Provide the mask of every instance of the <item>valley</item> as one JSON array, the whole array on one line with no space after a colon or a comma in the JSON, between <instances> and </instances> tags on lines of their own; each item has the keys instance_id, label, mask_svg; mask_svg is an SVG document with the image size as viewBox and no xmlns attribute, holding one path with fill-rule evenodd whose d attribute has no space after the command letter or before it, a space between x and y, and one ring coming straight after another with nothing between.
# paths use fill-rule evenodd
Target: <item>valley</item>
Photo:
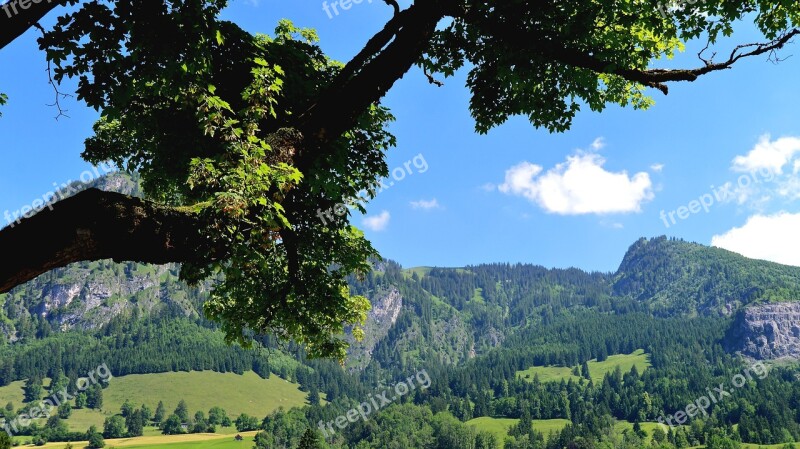
<instances>
[{"instance_id":1,"label":"valley","mask_svg":"<svg viewBox=\"0 0 800 449\"><path fill-rule=\"evenodd\" d=\"M800 438L800 392L796 349L800 340L792 330L800 269L747 259L722 250L664 237L635 241L615 273L592 273L574 269L552 269L531 265L490 264L458 268L403 268L389 260L373 260L374 270L361 279L351 278L351 291L367 296L372 304L362 341L347 337L352 344L344 368L331 360L310 359L299 346L266 336L256 336L252 349L226 343L215 323L204 319L202 309L209 285L188 287L177 278L179 267L98 262L69 266L0 296L3 343L0 347L0 406L9 403L2 413L7 419L31 409L49 391L55 375L60 385L70 384L92 366L106 362L114 377L102 391L102 406L73 407L65 419L41 419L13 439L19 444L37 442L55 448L67 447L58 439L86 440L90 426L105 437L105 446L179 449L183 447L245 448L295 447L304 434L343 415L346 425L324 438L325 448L429 447L430 441L448 449L468 440L472 449L557 449L576 438L616 448L726 448L727 443L784 444ZM714 386L730 383L746 364L760 358L771 367L768 376L748 382L709 408L709 415L692 416L671 429L656 420L674 416ZM348 412L385 394L421 368L430 373L431 387L396 399L366 419L347 419ZM126 434L131 415L148 414L138 436ZM220 406L231 421L229 426L211 425L209 411ZM151 414L163 400L164 412L158 421ZM230 440L238 431L247 436L243 442ZM185 412L176 409L185 400Z\"/></svg>"}]
</instances>

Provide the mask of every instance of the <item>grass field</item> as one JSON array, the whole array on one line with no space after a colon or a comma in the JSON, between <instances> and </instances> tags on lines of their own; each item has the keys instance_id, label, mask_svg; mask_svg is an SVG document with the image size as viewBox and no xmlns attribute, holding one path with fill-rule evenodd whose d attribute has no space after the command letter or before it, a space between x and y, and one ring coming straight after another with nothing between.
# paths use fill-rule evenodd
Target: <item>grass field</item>
<instances>
[{"instance_id":1,"label":"grass field","mask_svg":"<svg viewBox=\"0 0 800 449\"><path fill-rule=\"evenodd\" d=\"M481 417L467 421L466 424L474 426L477 430L490 432L496 435L501 445L507 435L508 429L517 423L519 419L503 418ZM563 419L553 419L551 420L533 420L533 425L534 429L547 435L551 432L563 429L570 421Z\"/></svg>"},{"instance_id":2,"label":"grass field","mask_svg":"<svg viewBox=\"0 0 800 449\"><path fill-rule=\"evenodd\" d=\"M650 367L649 355L644 352L644 350L639 349L630 354L624 355L617 355L609 356L608 359L602 362L597 362L593 360L588 363L591 376L595 383L601 382L606 373L612 373L618 365L623 373L629 372L635 364L640 374Z\"/></svg>"},{"instance_id":3,"label":"grass field","mask_svg":"<svg viewBox=\"0 0 800 449\"><path fill-rule=\"evenodd\" d=\"M467 421L467 424L475 426L478 430L487 431L495 434L501 444L507 435L508 429L517 423L519 419L503 418L482 417ZM543 433L546 437L552 431L559 431L565 427L570 421L563 419L552 419L550 420L533 420L533 426L535 430ZM661 424L653 422L644 422L640 424L642 428L647 434L648 438L652 437L653 430ZM634 424L622 421L617 423L615 427L618 431L622 431L626 429L632 430Z\"/></svg>"},{"instance_id":4,"label":"grass field","mask_svg":"<svg viewBox=\"0 0 800 449\"><path fill-rule=\"evenodd\" d=\"M560 382L562 379L567 380L572 379L576 382L581 378L572 374L572 368L570 367L549 366L537 367L536 366L517 372L517 378L522 378L530 382L532 382L537 374L541 382Z\"/></svg>"},{"instance_id":5,"label":"grass field","mask_svg":"<svg viewBox=\"0 0 800 449\"><path fill-rule=\"evenodd\" d=\"M287 409L296 406L303 406L306 402L306 393L300 391L298 385L284 380L274 375L267 379L263 379L251 371L241 375L204 371L202 372L180 372L123 376L111 379L109 387L104 392L104 401L103 410L117 413L125 400L129 399L138 406L143 403L155 410L159 400L163 401L168 411L172 411L181 399L185 400L192 415L197 409L206 412L213 406L223 407L232 418L244 413L261 418L281 406Z\"/></svg>"},{"instance_id":6,"label":"grass field","mask_svg":"<svg viewBox=\"0 0 800 449\"><path fill-rule=\"evenodd\" d=\"M415 272L419 278L423 277L427 275L431 271L432 267L411 267L413 268L403 269L402 272L405 278L411 278Z\"/></svg>"},{"instance_id":7,"label":"grass field","mask_svg":"<svg viewBox=\"0 0 800 449\"><path fill-rule=\"evenodd\" d=\"M589 371L594 383L602 382L602 380L606 374L612 372L619 367L623 373L630 371L634 365L640 373L651 366L648 355L643 350L639 349L630 354L612 355L602 362L597 362L595 359L588 362ZM541 382L546 382L566 380L572 379L576 382L581 378L572 374L573 367L549 366L538 367L534 366L525 370L518 371L516 374L518 378L523 378L532 382L537 373Z\"/></svg>"},{"instance_id":8,"label":"grass field","mask_svg":"<svg viewBox=\"0 0 800 449\"><path fill-rule=\"evenodd\" d=\"M663 425L656 422L641 422L640 425L642 429L647 435L648 441L651 440L653 434L653 430L658 427ZM631 430L633 429L633 423L625 421L618 421L615 426L618 431L622 431L626 429ZM662 429L666 432L668 428L662 427Z\"/></svg>"},{"instance_id":9,"label":"grass field","mask_svg":"<svg viewBox=\"0 0 800 449\"><path fill-rule=\"evenodd\" d=\"M244 437L242 441L235 441L233 435L205 434L174 435L166 436L146 436L134 438L112 439L105 440L107 448L146 449L158 449L162 448L173 449L187 449L191 448L204 449L252 449L255 432L244 432L240 434ZM68 443L49 443L39 447L49 449L64 449ZM72 442L73 447L78 448L85 447L89 442Z\"/></svg>"},{"instance_id":10,"label":"grass field","mask_svg":"<svg viewBox=\"0 0 800 449\"><path fill-rule=\"evenodd\" d=\"M204 371L132 375L112 378L108 387L103 392L103 410L74 409L69 419L65 421L71 430L84 431L92 425L102 428L103 422L107 417L119 412L121 405L129 398L137 407L144 403L154 411L159 401L163 401L168 412L174 410L180 400L185 400L192 416L198 409L206 413L213 406L221 406L232 419L243 413L262 418L279 407L289 408L306 404L306 393L299 390L299 385L284 380L274 375L264 380L251 371L242 375ZM16 410L21 407L23 396L22 388L25 382L19 381L0 388L0 407L11 401Z\"/></svg>"}]
</instances>

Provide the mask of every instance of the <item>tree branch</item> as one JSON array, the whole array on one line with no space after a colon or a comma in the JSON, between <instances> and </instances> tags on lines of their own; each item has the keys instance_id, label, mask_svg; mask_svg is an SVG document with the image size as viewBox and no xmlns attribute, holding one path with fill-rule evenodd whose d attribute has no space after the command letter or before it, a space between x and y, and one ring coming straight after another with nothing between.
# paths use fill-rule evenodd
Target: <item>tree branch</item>
<instances>
[{"instance_id":1,"label":"tree branch","mask_svg":"<svg viewBox=\"0 0 800 449\"><path fill-rule=\"evenodd\" d=\"M199 260L206 257L210 250L201 236L202 222L196 214L180 211L126 195L94 189L87 189L46 209L14 226L0 230L0 247L5 256L0 263L0 294L5 292L50 270L80 261L108 259L158 264Z\"/></svg>"},{"instance_id":2,"label":"tree branch","mask_svg":"<svg viewBox=\"0 0 800 449\"><path fill-rule=\"evenodd\" d=\"M298 118L299 128L306 140L305 145L298 158L300 171L309 166L314 149L338 137L354 124L360 115L385 95L395 82L402 78L421 57L428 46L438 21L445 17L444 2L435 0L415 4L394 17L385 28L370 40L367 45L345 68L342 74L320 98L317 102Z\"/></svg>"},{"instance_id":3,"label":"tree branch","mask_svg":"<svg viewBox=\"0 0 800 449\"><path fill-rule=\"evenodd\" d=\"M0 50L4 48L32 27L46 15L56 7L65 5L71 2L75 4L75 0L42 0L38 2L25 2L27 9L23 9L20 5L18 0L0 0L6 4L0 5Z\"/></svg>"},{"instance_id":4,"label":"tree branch","mask_svg":"<svg viewBox=\"0 0 800 449\"><path fill-rule=\"evenodd\" d=\"M599 58L589 53L571 48L553 40L545 39L529 31L505 29L507 30L494 30L503 43L513 48L523 42L535 52L553 60L564 64L588 69L598 73L617 75L627 80L658 89L666 95L669 88L663 83L681 81L695 81L698 77L713 72L731 68L739 59L770 53L783 48L789 41L800 33L800 29L792 29L776 39L765 43L756 43L740 45L733 49L728 59L722 62L714 63L710 60L704 60L704 66L692 69L651 69L645 70L620 67L617 63Z\"/></svg>"}]
</instances>

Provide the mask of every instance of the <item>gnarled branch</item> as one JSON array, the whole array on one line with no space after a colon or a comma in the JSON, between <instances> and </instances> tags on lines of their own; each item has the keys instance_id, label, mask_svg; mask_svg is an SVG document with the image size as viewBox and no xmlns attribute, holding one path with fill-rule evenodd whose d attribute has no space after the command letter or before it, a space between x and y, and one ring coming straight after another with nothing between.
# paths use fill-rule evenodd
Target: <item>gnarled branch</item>
<instances>
[{"instance_id":1,"label":"gnarled branch","mask_svg":"<svg viewBox=\"0 0 800 449\"><path fill-rule=\"evenodd\" d=\"M18 223L0 230L0 245L3 255L0 265L0 293L3 293L48 271L74 262L107 259L118 261L133 261L158 264L199 260L212 252L201 236L202 222L196 214L180 211L137 198L95 189L88 189L52 205L52 209L46 208L37 214Z\"/></svg>"}]
</instances>

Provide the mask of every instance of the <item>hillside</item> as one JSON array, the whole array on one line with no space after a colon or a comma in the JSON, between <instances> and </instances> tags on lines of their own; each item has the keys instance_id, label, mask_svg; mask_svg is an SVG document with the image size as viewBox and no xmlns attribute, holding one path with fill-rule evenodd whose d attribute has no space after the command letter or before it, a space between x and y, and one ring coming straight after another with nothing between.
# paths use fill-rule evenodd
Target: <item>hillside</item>
<instances>
[{"instance_id":1,"label":"hillside","mask_svg":"<svg viewBox=\"0 0 800 449\"><path fill-rule=\"evenodd\" d=\"M192 414L199 410L206 412L213 407L221 407L233 418L245 413L254 416L265 416L280 407L286 408L301 407L307 404L308 393L300 390L300 385L274 376L264 379L252 372L242 374L205 372L181 372L122 376L112 378L103 393L103 405L101 410L87 409L74 409L69 419L63 420L72 431L83 431L91 425L102 427L105 419L119 412L126 399L138 406L145 404L153 411L156 407L162 400L167 410L173 410L182 399L186 402ZM0 404L11 403L15 409L23 408L23 381L18 381L0 388ZM214 387L214 395L209 394L209 385Z\"/></svg>"},{"instance_id":2,"label":"hillside","mask_svg":"<svg viewBox=\"0 0 800 449\"><path fill-rule=\"evenodd\" d=\"M49 273L0 297L0 383L0 401L11 401L16 412L33 406L19 403L24 379L45 379L61 374L72 380L101 363L107 363L116 379L105 391L106 404L99 410L79 409L65 422L70 430L83 431L90 425L101 426L127 399L150 406L162 399L171 410L180 399L186 400L192 412L219 404L231 414L245 412L264 420L262 426L292 426L291 422L333 420L378 391L425 368L436 387L415 393L412 405L405 401L397 413L381 412L381 419L416 422L422 435L431 410L445 410L462 423L483 423L479 428L499 437L510 433L517 439L526 433L518 424L530 415L532 426L570 433L567 421L595 416L624 423L607 431L619 433L640 421L649 429L663 413L674 413L711 385L726 381L742 367L736 353L767 359L800 355L783 349L795 346L792 322L797 314L755 313L753 308L795 299L800 285L800 269L746 258L720 249L662 237L634 242L615 273L592 273L577 269L552 269L530 264L489 264L452 268L405 268L389 260L373 260L374 270L360 280L351 279L351 290L372 300L363 341L352 342L345 369L330 361L307 360L302 349L267 336L258 337L252 350L226 344L217 324L206 320L201 309L212 283L190 287L179 280L179 266L154 266L106 261L77 264ZM745 441L773 443L800 432L787 413L795 407L770 393L790 389L788 374L770 378L765 391L747 390L738 406L717 409L718 419L736 422ZM756 404L770 396L777 411L771 421L747 420L747 404ZM355 423L344 437L355 447L369 432ZM135 192L125 174L105 182ZM292 447L300 436L290 432L278 445ZM398 436L387 434L369 441L375 447ZM739 318L751 310L746 332ZM317 405L306 402L313 396L328 399ZM591 380L576 375L587 365ZM772 338L775 328L786 338ZM275 412L280 404L293 411ZM159 432L150 426L147 436Z\"/></svg>"},{"instance_id":3,"label":"hillside","mask_svg":"<svg viewBox=\"0 0 800 449\"><path fill-rule=\"evenodd\" d=\"M631 246L614 276L613 289L615 295L632 298L648 304L656 315L666 316L676 314L694 315L699 314L729 314L745 305L758 301L788 301L800 298L800 268L787 266L765 261L749 259L730 251L663 237L648 239L641 239Z\"/></svg>"}]
</instances>

